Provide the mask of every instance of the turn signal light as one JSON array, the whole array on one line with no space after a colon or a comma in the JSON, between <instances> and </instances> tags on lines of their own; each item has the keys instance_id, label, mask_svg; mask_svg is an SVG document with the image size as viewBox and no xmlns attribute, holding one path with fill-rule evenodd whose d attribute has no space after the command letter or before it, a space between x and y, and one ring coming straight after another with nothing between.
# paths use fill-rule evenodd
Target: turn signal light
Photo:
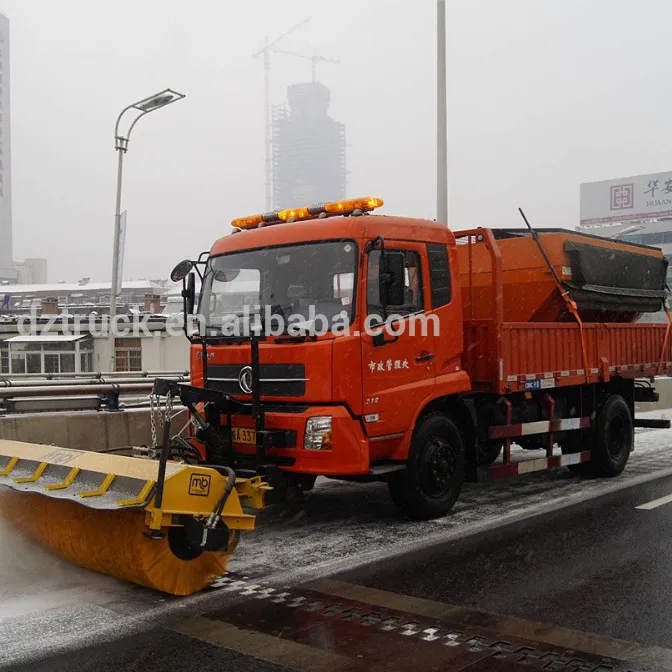
<instances>
[{"instance_id":1,"label":"turn signal light","mask_svg":"<svg viewBox=\"0 0 672 672\"><path fill-rule=\"evenodd\" d=\"M385 203L381 198L366 197L325 203L293 209L280 210L232 220L232 226L241 229L252 229L257 228L261 225L275 224L283 222L289 222L304 221L334 216L368 212L380 207Z\"/></svg>"}]
</instances>

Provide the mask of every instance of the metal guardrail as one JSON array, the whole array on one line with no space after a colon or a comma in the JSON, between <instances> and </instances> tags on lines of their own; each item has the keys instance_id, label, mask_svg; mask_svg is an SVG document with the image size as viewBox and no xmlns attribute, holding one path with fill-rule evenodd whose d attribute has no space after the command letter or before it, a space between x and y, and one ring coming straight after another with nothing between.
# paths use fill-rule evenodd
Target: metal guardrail
<instances>
[{"instance_id":1,"label":"metal guardrail","mask_svg":"<svg viewBox=\"0 0 672 672\"><path fill-rule=\"evenodd\" d=\"M189 379L189 372L160 372L142 377L136 372L134 377L119 378L116 374L106 374L111 377L107 379L101 374L83 379L69 377L57 380L33 379L25 377L0 380L0 415L11 413L28 413L88 410L117 411L132 407L136 408L149 407L149 394L154 386L154 378L159 377L186 383Z\"/></svg>"},{"instance_id":2,"label":"metal guardrail","mask_svg":"<svg viewBox=\"0 0 672 672\"><path fill-rule=\"evenodd\" d=\"M0 378L0 382L7 381L14 381L40 379L45 380L66 380L82 378L96 379L107 378L130 378L128 377L143 378L170 377L175 376L189 376L189 370L172 370L168 371L139 371L117 372L91 372L69 373L33 373L4 375Z\"/></svg>"},{"instance_id":3,"label":"metal guardrail","mask_svg":"<svg viewBox=\"0 0 672 672\"><path fill-rule=\"evenodd\" d=\"M33 386L11 387L0 389L0 399L24 397L53 396L65 396L75 394L105 394L139 392L150 392L154 385L152 380L139 383L102 383L79 385L72 385L68 384L49 387L41 385Z\"/></svg>"},{"instance_id":4,"label":"metal guardrail","mask_svg":"<svg viewBox=\"0 0 672 672\"><path fill-rule=\"evenodd\" d=\"M136 378L101 377L97 378L91 378L52 380L37 379L7 380L0 379L0 397L5 390L21 390L34 387L38 387L48 389L55 389L66 386L87 386L105 384L115 384L119 385L138 384L152 385L154 378ZM157 377L169 380L184 381L188 380L188 375L173 375L165 374Z\"/></svg>"}]
</instances>

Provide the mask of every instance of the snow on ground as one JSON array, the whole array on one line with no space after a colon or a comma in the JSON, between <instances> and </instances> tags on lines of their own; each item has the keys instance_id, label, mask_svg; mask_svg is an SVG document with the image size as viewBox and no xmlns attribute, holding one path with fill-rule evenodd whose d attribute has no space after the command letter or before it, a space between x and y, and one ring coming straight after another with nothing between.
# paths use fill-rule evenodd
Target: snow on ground
<instances>
[{"instance_id":1,"label":"snow on ground","mask_svg":"<svg viewBox=\"0 0 672 672\"><path fill-rule=\"evenodd\" d=\"M402 519L388 500L385 484L345 485L330 480L308 497L303 510L294 520L276 521L262 533L246 536L230 564L230 570L252 576L263 576L280 572L291 580L292 573L309 576L312 568L323 568L324 572L350 568L354 558L361 562L382 560L389 555L472 533L494 522L504 522L590 498L659 473L672 470L672 430L643 430L637 430L636 448L623 475L616 479L583 479L564 469L542 472L498 481L466 485L450 516L421 523ZM512 459L517 460L544 456L544 451L525 451L513 448Z\"/></svg>"},{"instance_id":2,"label":"snow on ground","mask_svg":"<svg viewBox=\"0 0 672 672\"><path fill-rule=\"evenodd\" d=\"M94 587L101 581L93 581L91 573L61 560L38 545L17 533L4 521L0 520L0 575L3 579L0 583L0 620L8 616L30 613L58 605L63 599L54 590L54 585L59 586L60 592L72 590L75 594L82 585Z\"/></svg>"},{"instance_id":3,"label":"snow on ground","mask_svg":"<svg viewBox=\"0 0 672 672\"><path fill-rule=\"evenodd\" d=\"M229 569L254 581L283 586L372 562L381 562L393 555L451 540L594 497L667 474L672 474L672 435L670 430L637 430L636 448L623 475L613 480L582 479L563 469L494 482L466 485L462 495L449 517L421 523L403 520L389 500L385 484L345 484L324 479L306 499L301 510L284 516L271 511L260 516L256 532L244 534ZM233 596L217 589L187 598L172 598L67 565L18 535L0 521L0 631L3 635L3 646L0 650L0 667L72 647L122 636L130 631L157 624L163 618L171 618L221 606ZM537 457L544 453L516 451L518 457ZM672 417L672 411L650 413L655 417Z\"/></svg>"}]
</instances>

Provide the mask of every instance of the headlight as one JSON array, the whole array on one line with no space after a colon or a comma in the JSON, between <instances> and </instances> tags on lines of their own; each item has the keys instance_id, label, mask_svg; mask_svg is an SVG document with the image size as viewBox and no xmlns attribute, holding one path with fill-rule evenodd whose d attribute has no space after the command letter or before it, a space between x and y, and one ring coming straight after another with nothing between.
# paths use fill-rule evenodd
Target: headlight
<instances>
[{"instance_id":1,"label":"headlight","mask_svg":"<svg viewBox=\"0 0 672 672\"><path fill-rule=\"evenodd\" d=\"M331 450L332 446L332 416L318 416L307 419L304 441L304 449L309 450Z\"/></svg>"}]
</instances>

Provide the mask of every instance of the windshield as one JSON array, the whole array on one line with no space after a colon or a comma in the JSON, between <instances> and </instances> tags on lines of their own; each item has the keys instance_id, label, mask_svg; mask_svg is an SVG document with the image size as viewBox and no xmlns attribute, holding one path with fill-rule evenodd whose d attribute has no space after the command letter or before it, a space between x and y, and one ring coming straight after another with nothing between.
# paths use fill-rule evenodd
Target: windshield
<instances>
[{"instance_id":1,"label":"windshield","mask_svg":"<svg viewBox=\"0 0 672 672\"><path fill-rule=\"evenodd\" d=\"M355 271L357 267L357 247L355 242L350 240L308 243L238 252L213 257L209 260L204 279L199 312L208 328L208 336L211 329L230 329L233 322L240 324L240 318L249 320L258 312L268 327L285 334L288 326L299 325L309 330L319 316L326 328L332 328L337 319L343 324L350 325L354 311Z\"/></svg>"}]
</instances>

